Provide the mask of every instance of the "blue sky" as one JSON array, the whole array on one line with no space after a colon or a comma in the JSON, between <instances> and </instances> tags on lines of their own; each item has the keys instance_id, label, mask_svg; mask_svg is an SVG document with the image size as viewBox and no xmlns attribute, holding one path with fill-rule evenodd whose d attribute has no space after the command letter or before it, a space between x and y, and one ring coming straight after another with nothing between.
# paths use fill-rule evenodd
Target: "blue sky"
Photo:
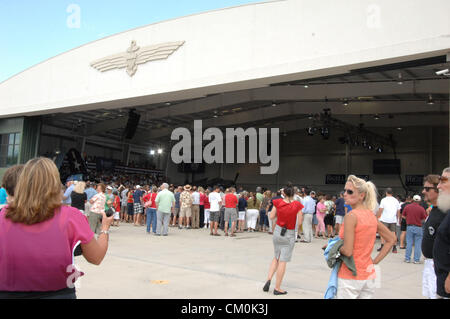
<instances>
[{"instance_id":1,"label":"blue sky","mask_svg":"<svg viewBox=\"0 0 450 319\"><path fill-rule=\"evenodd\" d=\"M261 2L262 1L237 0L108 0L0 0L0 37L1 41L0 54L0 82L34 65L54 56L89 42L114 34L137 27L160 21L206 11L244 4Z\"/></svg>"}]
</instances>

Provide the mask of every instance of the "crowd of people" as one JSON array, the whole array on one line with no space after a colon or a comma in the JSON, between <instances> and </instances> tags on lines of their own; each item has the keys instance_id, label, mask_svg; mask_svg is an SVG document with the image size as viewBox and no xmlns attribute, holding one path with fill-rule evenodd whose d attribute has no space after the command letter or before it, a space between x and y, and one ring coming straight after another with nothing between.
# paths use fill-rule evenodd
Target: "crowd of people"
<instances>
[{"instance_id":1,"label":"crowd of people","mask_svg":"<svg viewBox=\"0 0 450 319\"><path fill-rule=\"evenodd\" d=\"M68 230L54 229L41 245L50 244L51 236L70 236L68 251L73 252L79 242L83 254L88 261L99 264L106 253L109 229L125 223L144 228L149 235L168 236L170 226L182 229L209 229L209 235L235 237L244 232L260 232L272 235L275 255L263 290L268 292L273 275L278 275L274 294L281 295L288 293L280 288L287 264L291 259L295 242L308 244L317 239L324 239L324 250L331 250L333 245L339 245L338 255L351 258L353 267L343 262L336 274L337 282L331 285L336 288L336 298L371 298L374 292L374 269L369 267L378 264L389 252L398 253L397 248L405 250L405 263L422 263L421 256L425 257L423 284L423 295L430 298L450 297L450 288L448 251L450 234L448 217L450 190L450 167L441 175L430 175L425 177L422 195L409 196L403 200L396 198L390 188L386 189L380 202L375 184L350 175L342 193L334 195L290 185L275 191L257 187L255 191L217 186L209 187L160 183L136 184L137 179L127 180L123 177L104 179L100 182L67 180L65 187L60 184L57 168L50 159L40 158L30 161L25 165L11 167L5 174L0 192L0 205L5 206L0 215L0 229L23 224L40 229L60 223L60 219L69 220ZM0 278L0 296L17 293L21 296L29 296L26 292L33 292L33 296L48 297L75 297L75 291L62 285L63 274L48 286L43 282L26 281L28 275L21 275L7 265L16 262L14 258L5 259L0 256L0 269L9 269L7 275L17 279L17 285ZM38 240L32 234L15 231L4 233L0 232L0 248L21 260L20 253L35 259L38 253L20 242ZM370 257L378 235L382 239L375 260ZM51 244L60 250L65 262L69 257L63 247L55 242ZM29 270L26 265L14 265L17 269L34 274L40 269Z\"/></svg>"}]
</instances>

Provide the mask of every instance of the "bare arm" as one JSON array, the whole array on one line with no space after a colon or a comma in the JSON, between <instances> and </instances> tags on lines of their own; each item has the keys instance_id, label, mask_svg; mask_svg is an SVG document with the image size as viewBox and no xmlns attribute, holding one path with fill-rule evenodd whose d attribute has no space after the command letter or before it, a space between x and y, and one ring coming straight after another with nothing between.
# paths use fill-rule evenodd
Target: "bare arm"
<instances>
[{"instance_id":1,"label":"bare arm","mask_svg":"<svg viewBox=\"0 0 450 319\"><path fill-rule=\"evenodd\" d=\"M300 210L297 215L297 224L300 228L300 225L302 225L303 219L303 214L302 210Z\"/></svg>"},{"instance_id":2,"label":"bare arm","mask_svg":"<svg viewBox=\"0 0 450 319\"><path fill-rule=\"evenodd\" d=\"M353 255L355 229L357 222L357 217L351 212L345 216L344 219L344 244L340 249L340 253L344 255L349 257Z\"/></svg>"},{"instance_id":3,"label":"bare arm","mask_svg":"<svg viewBox=\"0 0 450 319\"><path fill-rule=\"evenodd\" d=\"M97 239L93 238L88 244L81 244L82 252L83 250L83 255L87 261L95 265L100 265L106 254L108 246L109 235L101 233ZM107 218L105 213L103 213L102 226L102 231L108 231L111 224L113 220L113 216Z\"/></svg>"},{"instance_id":4,"label":"bare arm","mask_svg":"<svg viewBox=\"0 0 450 319\"><path fill-rule=\"evenodd\" d=\"M450 272L446 279L445 284L445 289L446 293L449 293L450 295Z\"/></svg>"},{"instance_id":5,"label":"bare arm","mask_svg":"<svg viewBox=\"0 0 450 319\"><path fill-rule=\"evenodd\" d=\"M383 208L379 208L377 215L378 220L381 216L383 211Z\"/></svg>"},{"instance_id":6,"label":"bare arm","mask_svg":"<svg viewBox=\"0 0 450 319\"><path fill-rule=\"evenodd\" d=\"M277 214L277 210L275 206L274 206L271 211L270 214L269 218L272 220L274 220L276 218Z\"/></svg>"},{"instance_id":7,"label":"bare arm","mask_svg":"<svg viewBox=\"0 0 450 319\"><path fill-rule=\"evenodd\" d=\"M377 231L381 238L385 240L385 245L384 243L383 247L379 253L374 260L374 264L378 264L389 252L394 245L396 243L397 239L394 233L391 232L385 225L378 221L377 227Z\"/></svg>"}]
</instances>

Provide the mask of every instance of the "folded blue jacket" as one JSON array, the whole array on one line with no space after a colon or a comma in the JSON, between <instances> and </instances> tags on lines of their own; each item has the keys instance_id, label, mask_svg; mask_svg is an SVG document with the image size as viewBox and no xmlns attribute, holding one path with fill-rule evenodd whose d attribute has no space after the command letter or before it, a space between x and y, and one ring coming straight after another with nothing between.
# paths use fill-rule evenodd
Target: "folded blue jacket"
<instances>
[{"instance_id":1,"label":"folded blue jacket","mask_svg":"<svg viewBox=\"0 0 450 319\"><path fill-rule=\"evenodd\" d=\"M347 267L351 270L353 275L355 276L357 275L356 268L353 257L352 256L348 257L340 254L339 249L343 246L343 241L337 236L336 238L330 239L324 253L325 258L329 267L333 268L325 294L324 299L332 299L336 296L338 284L338 273L343 261Z\"/></svg>"}]
</instances>

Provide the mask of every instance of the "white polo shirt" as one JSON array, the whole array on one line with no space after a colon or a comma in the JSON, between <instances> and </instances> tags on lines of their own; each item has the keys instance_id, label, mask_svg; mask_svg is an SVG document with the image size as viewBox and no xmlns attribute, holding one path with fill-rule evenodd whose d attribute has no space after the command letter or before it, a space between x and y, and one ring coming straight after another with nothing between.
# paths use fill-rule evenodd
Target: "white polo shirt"
<instances>
[{"instance_id":1,"label":"white polo shirt","mask_svg":"<svg viewBox=\"0 0 450 319\"><path fill-rule=\"evenodd\" d=\"M397 211L401 208L400 204L396 198L392 196L387 196L381 200L380 207L384 209L383 210L380 220L381 221L385 223L397 223Z\"/></svg>"},{"instance_id":2,"label":"white polo shirt","mask_svg":"<svg viewBox=\"0 0 450 319\"><path fill-rule=\"evenodd\" d=\"M215 192L211 192L213 193L210 193L208 198L210 203L210 212L218 212L220 211L220 207L219 203L223 200L222 199L219 193Z\"/></svg>"}]
</instances>

